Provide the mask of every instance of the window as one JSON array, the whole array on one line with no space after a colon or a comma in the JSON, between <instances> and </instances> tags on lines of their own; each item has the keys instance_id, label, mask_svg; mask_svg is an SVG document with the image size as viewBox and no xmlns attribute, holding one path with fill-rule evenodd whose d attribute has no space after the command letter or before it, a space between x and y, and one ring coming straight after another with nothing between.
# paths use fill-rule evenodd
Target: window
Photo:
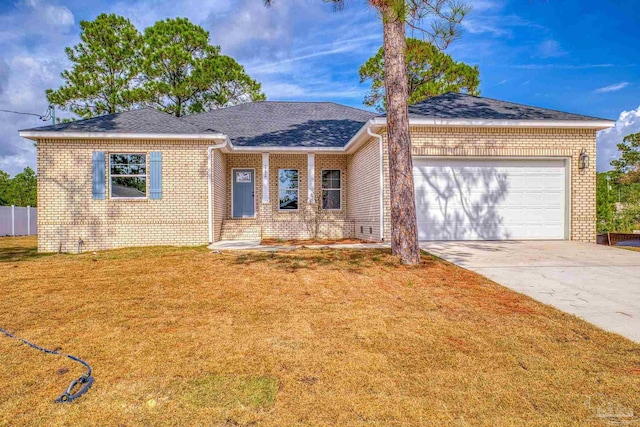
<instances>
[{"instance_id":1,"label":"window","mask_svg":"<svg viewBox=\"0 0 640 427\"><path fill-rule=\"evenodd\" d=\"M322 170L322 208L326 210L341 210L341 170Z\"/></svg>"},{"instance_id":2,"label":"window","mask_svg":"<svg viewBox=\"0 0 640 427\"><path fill-rule=\"evenodd\" d=\"M110 154L110 196L113 198L145 198L147 193L146 188L146 154Z\"/></svg>"},{"instance_id":3,"label":"window","mask_svg":"<svg viewBox=\"0 0 640 427\"><path fill-rule=\"evenodd\" d=\"M280 169L278 174L279 188L279 210L298 210L299 190L299 175L298 170L292 169Z\"/></svg>"}]
</instances>

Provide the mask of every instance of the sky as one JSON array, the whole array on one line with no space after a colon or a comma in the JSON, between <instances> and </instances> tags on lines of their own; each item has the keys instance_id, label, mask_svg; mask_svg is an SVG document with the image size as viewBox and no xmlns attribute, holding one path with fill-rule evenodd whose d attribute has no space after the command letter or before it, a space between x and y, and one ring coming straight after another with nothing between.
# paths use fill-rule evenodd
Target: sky
<instances>
[{"instance_id":1,"label":"sky","mask_svg":"<svg viewBox=\"0 0 640 427\"><path fill-rule=\"evenodd\" d=\"M337 13L330 5L317 0L277 0L273 7L265 8L261 0L95 0L0 0L0 109L44 114L47 106L44 90L61 86L60 72L70 66L63 49L79 42L79 21L93 19L102 12L119 14L128 18L141 30L159 20L171 17L186 17L210 31L212 42L243 65L251 76L260 82L269 100L331 101L361 108L369 83L359 83L358 68L382 46L381 24L374 10L367 6L365 0L347 0L346 9ZM616 146L625 135L640 131L640 16L637 12L637 0L598 1L594 0L473 0L473 10L462 24L462 36L446 50L456 60L479 66L482 96L615 120L616 127L598 134L597 167L599 171L610 169L609 162L618 156ZM35 168L36 156L33 142L19 137L18 130L44 125L37 117L0 113L0 169L15 175L27 166Z\"/></svg>"}]
</instances>

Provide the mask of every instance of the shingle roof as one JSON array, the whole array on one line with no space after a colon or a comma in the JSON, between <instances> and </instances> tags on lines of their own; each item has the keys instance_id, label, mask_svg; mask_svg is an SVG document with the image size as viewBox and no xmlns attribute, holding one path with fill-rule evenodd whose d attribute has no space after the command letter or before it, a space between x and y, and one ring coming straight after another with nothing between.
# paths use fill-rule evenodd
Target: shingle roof
<instances>
[{"instance_id":1,"label":"shingle roof","mask_svg":"<svg viewBox=\"0 0 640 427\"><path fill-rule=\"evenodd\" d=\"M249 103L178 118L151 108L146 108L67 123L28 129L27 131L50 131L161 134L190 134L221 133L227 135L235 146L248 147L342 147L356 134L369 119L375 117L374 113L329 102L282 102L262 101ZM596 118L464 94L446 93L409 106L409 118L507 120L569 120L576 121L605 120Z\"/></svg>"},{"instance_id":2,"label":"shingle roof","mask_svg":"<svg viewBox=\"0 0 640 427\"><path fill-rule=\"evenodd\" d=\"M469 119L508 120L576 120L580 121L597 120L606 120L592 117L568 113L559 111L481 97L458 93L449 92L409 106L409 118Z\"/></svg>"},{"instance_id":3,"label":"shingle roof","mask_svg":"<svg viewBox=\"0 0 640 427\"><path fill-rule=\"evenodd\" d=\"M77 121L29 129L26 131L56 131L79 132L105 132L114 133L167 134L190 134L207 133L216 132L211 129L205 130L200 129L182 120L171 115L157 110L153 108L142 108L144 109L133 110L110 115L106 115Z\"/></svg>"},{"instance_id":4,"label":"shingle roof","mask_svg":"<svg viewBox=\"0 0 640 427\"><path fill-rule=\"evenodd\" d=\"M294 147L343 147L369 119L376 115L370 112L329 102L282 102L262 101L244 104L185 117L181 119L203 130L214 128L227 135L235 146L253 147L258 146L271 147L275 146Z\"/></svg>"}]
</instances>

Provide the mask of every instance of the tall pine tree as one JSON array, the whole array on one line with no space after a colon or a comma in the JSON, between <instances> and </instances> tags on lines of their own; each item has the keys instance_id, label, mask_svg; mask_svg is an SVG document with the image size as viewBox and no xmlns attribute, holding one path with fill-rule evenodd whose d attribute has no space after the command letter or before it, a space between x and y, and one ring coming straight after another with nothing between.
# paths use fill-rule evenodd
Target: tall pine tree
<instances>
[{"instance_id":1,"label":"tall pine tree","mask_svg":"<svg viewBox=\"0 0 640 427\"><path fill-rule=\"evenodd\" d=\"M479 96L479 71L477 66L471 66L462 62L456 62L451 56L444 52L428 41L412 38L408 38L407 42L406 63L407 73L408 101L409 105L426 99L430 97L450 92L461 92ZM364 100L365 105L374 107L382 113L386 109L384 48L381 47L377 53L361 66L359 71L361 83L371 79L371 90Z\"/></svg>"},{"instance_id":2,"label":"tall pine tree","mask_svg":"<svg viewBox=\"0 0 640 427\"><path fill-rule=\"evenodd\" d=\"M179 117L189 113L197 113L245 102L267 99L261 91L261 85L250 77L241 65L232 58L221 54L219 46L211 45L208 32L185 18L161 20L144 31L143 68L145 103Z\"/></svg>"},{"instance_id":3,"label":"tall pine tree","mask_svg":"<svg viewBox=\"0 0 640 427\"><path fill-rule=\"evenodd\" d=\"M408 114L408 96L406 58L406 27L410 26L421 32L440 49L446 48L458 35L458 26L470 8L470 4L462 0L367 0L367 3L376 9L382 21L385 70L385 96L386 100L391 209L391 245L393 254L399 257L403 263L414 265L420 263L420 251L418 240L409 121ZM333 4L339 9L344 6L345 0L323 0ZM268 7L276 0L263 0ZM423 25L428 22L428 27Z\"/></svg>"},{"instance_id":4,"label":"tall pine tree","mask_svg":"<svg viewBox=\"0 0 640 427\"><path fill-rule=\"evenodd\" d=\"M139 73L139 56L142 40L139 32L127 18L113 14L101 14L93 21L81 21L81 42L73 47L67 47L65 51L72 64L71 69L63 71L61 75L64 80L63 86L55 90L49 88L46 92L48 101L63 110L72 112L84 118L88 118L105 114L111 114L131 109L140 99L140 91L136 84Z\"/></svg>"}]
</instances>

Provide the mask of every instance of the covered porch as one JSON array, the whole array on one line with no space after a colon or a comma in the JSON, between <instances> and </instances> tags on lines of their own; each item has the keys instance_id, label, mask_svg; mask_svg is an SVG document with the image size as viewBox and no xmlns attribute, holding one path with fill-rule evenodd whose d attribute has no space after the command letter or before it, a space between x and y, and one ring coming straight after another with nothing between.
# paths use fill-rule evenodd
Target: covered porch
<instances>
[{"instance_id":1,"label":"covered porch","mask_svg":"<svg viewBox=\"0 0 640 427\"><path fill-rule=\"evenodd\" d=\"M348 154L300 153L244 153L240 154L216 152L213 159L214 185L213 209L214 213L214 240L277 239L284 240L322 238L340 239L354 237L354 221L348 218L347 176Z\"/></svg>"}]
</instances>

